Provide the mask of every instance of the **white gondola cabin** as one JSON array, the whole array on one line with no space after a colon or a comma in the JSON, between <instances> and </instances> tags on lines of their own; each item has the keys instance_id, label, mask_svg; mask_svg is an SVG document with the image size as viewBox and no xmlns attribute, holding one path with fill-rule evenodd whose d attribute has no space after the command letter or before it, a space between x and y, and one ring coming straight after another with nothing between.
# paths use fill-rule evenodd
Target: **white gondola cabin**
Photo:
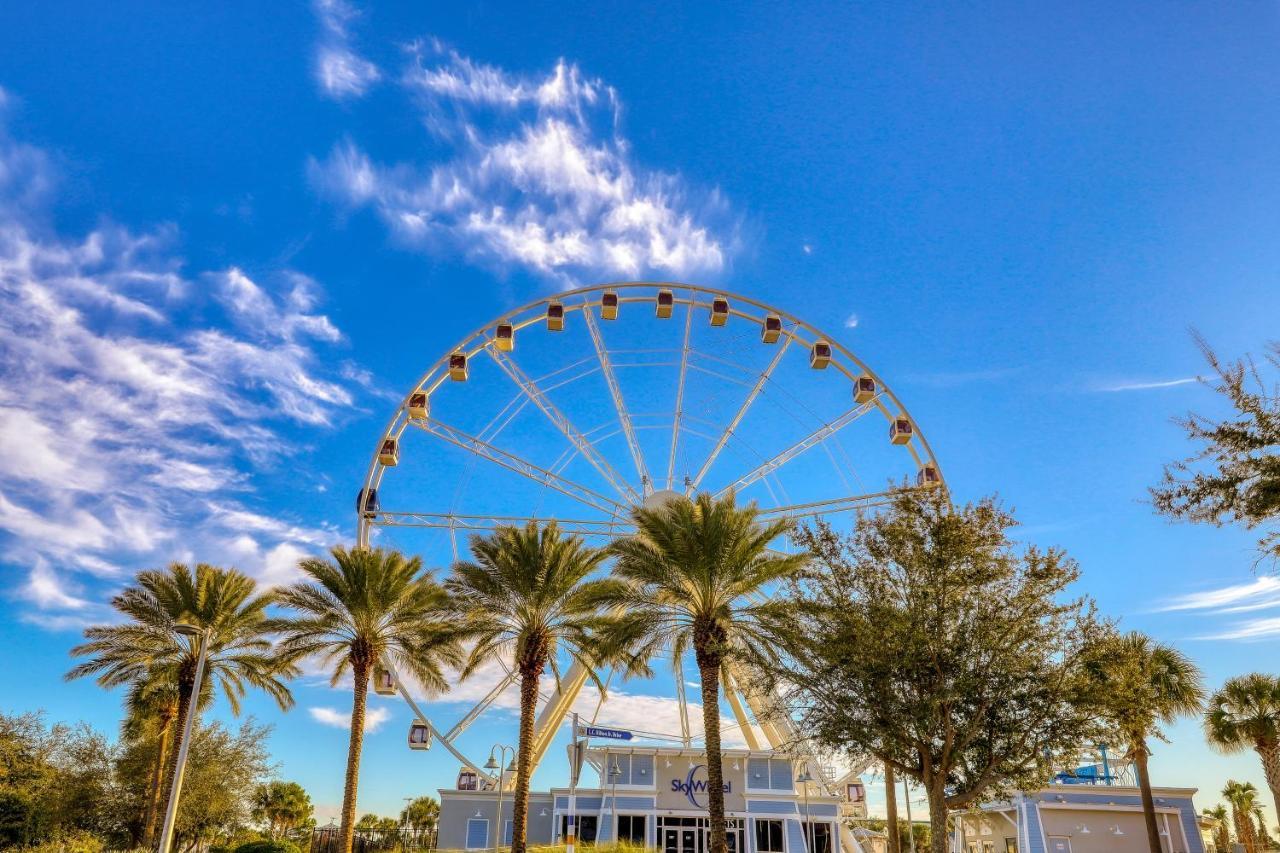
<instances>
[{"instance_id":1,"label":"white gondola cabin","mask_svg":"<svg viewBox=\"0 0 1280 853\"><path fill-rule=\"evenodd\" d=\"M854 393L854 400L856 404L864 404L871 401L876 395L877 391L876 383L873 377L864 374L858 377L855 382Z\"/></svg>"},{"instance_id":2,"label":"white gondola cabin","mask_svg":"<svg viewBox=\"0 0 1280 853\"><path fill-rule=\"evenodd\" d=\"M917 486L924 487L933 487L939 485L941 481L940 475L937 467L931 464L926 464L919 469L916 480Z\"/></svg>"},{"instance_id":3,"label":"white gondola cabin","mask_svg":"<svg viewBox=\"0 0 1280 853\"><path fill-rule=\"evenodd\" d=\"M782 322L780 316L773 314L768 314L763 322L761 338L763 343L770 344L776 343L780 336L782 328Z\"/></svg>"},{"instance_id":4,"label":"white gondola cabin","mask_svg":"<svg viewBox=\"0 0 1280 853\"><path fill-rule=\"evenodd\" d=\"M674 302L674 295L672 291L668 289L662 289L657 293L656 308L656 317L664 319L672 317Z\"/></svg>"},{"instance_id":5,"label":"white gondola cabin","mask_svg":"<svg viewBox=\"0 0 1280 853\"><path fill-rule=\"evenodd\" d=\"M810 366L814 369L825 369L829 364L831 360L831 346L828 342L819 340L812 345L810 356Z\"/></svg>"},{"instance_id":6,"label":"white gondola cabin","mask_svg":"<svg viewBox=\"0 0 1280 853\"><path fill-rule=\"evenodd\" d=\"M911 440L913 433L913 427L909 419L902 417L894 419L890 427L889 434L892 445L905 445Z\"/></svg>"},{"instance_id":7,"label":"white gondola cabin","mask_svg":"<svg viewBox=\"0 0 1280 853\"><path fill-rule=\"evenodd\" d=\"M604 320L613 320L617 319L619 310L619 298L617 293L613 291L606 291L602 294L601 301L601 315Z\"/></svg>"},{"instance_id":8,"label":"white gondola cabin","mask_svg":"<svg viewBox=\"0 0 1280 853\"><path fill-rule=\"evenodd\" d=\"M729 303L727 299L722 297L717 297L712 300L710 322L712 326L725 326L729 313Z\"/></svg>"},{"instance_id":9,"label":"white gondola cabin","mask_svg":"<svg viewBox=\"0 0 1280 853\"><path fill-rule=\"evenodd\" d=\"M462 382L468 380L468 359L466 353L462 352L456 352L449 356L449 375L452 381Z\"/></svg>"},{"instance_id":10,"label":"white gondola cabin","mask_svg":"<svg viewBox=\"0 0 1280 853\"><path fill-rule=\"evenodd\" d=\"M420 420L427 418L429 409L429 399L428 394L424 391L416 391L410 394L408 401L407 410L409 418Z\"/></svg>"},{"instance_id":11,"label":"white gondola cabin","mask_svg":"<svg viewBox=\"0 0 1280 853\"><path fill-rule=\"evenodd\" d=\"M479 777L477 773L474 769L468 767L464 767L460 769L457 779L457 789L461 791L474 791L479 790Z\"/></svg>"},{"instance_id":12,"label":"white gondola cabin","mask_svg":"<svg viewBox=\"0 0 1280 853\"><path fill-rule=\"evenodd\" d=\"M420 720L415 720L410 727L408 735L408 745L411 750L426 750L430 749L432 742L432 737L430 727L424 722Z\"/></svg>"},{"instance_id":13,"label":"white gondola cabin","mask_svg":"<svg viewBox=\"0 0 1280 853\"><path fill-rule=\"evenodd\" d=\"M393 437L387 437L382 443L379 454L379 463L385 467L393 467L398 465L399 454L398 447L398 440Z\"/></svg>"},{"instance_id":14,"label":"white gondola cabin","mask_svg":"<svg viewBox=\"0 0 1280 853\"><path fill-rule=\"evenodd\" d=\"M508 323L501 323L496 326L495 333L495 342L498 350L503 351L512 351L514 348L514 330L512 324Z\"/></svg>"},{"instance_id":15,"label":"white gondola cabin","mask_svg":"<svg viewBox=\"0 0 1280 853\"><path fill-rule=\"evenodd\" d=\"M396 694L396 682L395 677L389 669L380 665L376 665L374 669L373 678L373 683L374 691L377 695L388 696L392 696Z\"/></svg>"},{"instance_id":16,"label":"white gondola cabin","mask_svg":"<svg viewBox=\"0 0 1280 853\"><path fill-rule=\"evenodd\" d=\"M563 304L558 301L553 301L547 304L546 318L547 330L556 332L563 331L564 327L565 310Z\"/></svg>"}]
</instances>

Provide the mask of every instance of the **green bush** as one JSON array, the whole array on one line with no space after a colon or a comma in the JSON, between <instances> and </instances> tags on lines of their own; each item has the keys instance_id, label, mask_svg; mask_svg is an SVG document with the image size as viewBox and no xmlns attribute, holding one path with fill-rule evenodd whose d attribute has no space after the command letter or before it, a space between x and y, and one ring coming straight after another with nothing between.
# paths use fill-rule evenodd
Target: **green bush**
<instances>
[{"instance_id":1,"label":"green bush","mask_svg":"<svg viewBox=\"0 0 1280 853\"><path fill-rule=\"evenodd\" d=\"M105 847L104 842L99 838L87 832L76 831L51 839L38 844L20 848L26 853L102 853Z\"/></svg>"},{"instance_id":2,"label":"green bush","mask_svg":"<svg viewBox=\"0 0 1280 853\"><path fill-rule=\"evenodd\" d=\"M279 840L264 840L251 842L238 846L233 853L301 853L300 849L294 842L284 839Z\"/></svg>"}]
</instances>

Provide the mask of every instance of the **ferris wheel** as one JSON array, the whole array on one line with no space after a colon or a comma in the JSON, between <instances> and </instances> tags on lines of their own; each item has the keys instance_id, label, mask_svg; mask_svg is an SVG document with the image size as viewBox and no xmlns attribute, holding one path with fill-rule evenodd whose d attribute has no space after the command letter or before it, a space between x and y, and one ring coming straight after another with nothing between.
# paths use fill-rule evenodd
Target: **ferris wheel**
<instances>
[{"instance_id":1,"label":"ferris wheel","mask_svg":"<svg viewBox=\"0 0 1280 853\"><path fill-rule=\"evenodd\" d=\"M632 509L702 492L757 502L763 518L834 519L883 505L901 488L944 488L941 470L918 424L878 374L832 336L789 313L743 296L690 284L629 282L586 287L549 296L497 317L436 357L393 414L383 432L356 499L359 545L380 541L422 555L428 563L446 564L466 554L466 536L502 526L556 520L562 530L601 542L630 532ZM749 674L729 669L721 687L746 748L796 750L800 740L771 697L752 688ZM410 731L409 746L425 750L435 739L466 767L494 783L464 752L461 736L517 679L509 670L447 730L437 728L393 671L382 666L374 677L376 692L402 695L417 717ZM588 672L574 665L542 699L534 734L534 765L543 758L587 682ZM671 660L678 721L668 730L641 731L640 735L690 746L695 741L680 660ZM600 693L592 721L610 724L606 694Z\"/></svg>"}]
</instances>

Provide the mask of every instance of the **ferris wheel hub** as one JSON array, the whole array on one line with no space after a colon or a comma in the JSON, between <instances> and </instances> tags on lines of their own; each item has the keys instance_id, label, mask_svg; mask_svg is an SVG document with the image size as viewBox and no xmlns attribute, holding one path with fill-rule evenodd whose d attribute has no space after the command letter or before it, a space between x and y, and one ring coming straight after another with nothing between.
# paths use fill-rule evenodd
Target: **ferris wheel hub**
<instances>
[{"instance_id":1,"label":"ferris wheel hub","mask_svg":"<svg viewBox=\"0 0 1280 853\"><path fill-rule=\"evenodd\" d=\"M646 509L657 509L665 506L674 501L686 497L683 493L674 490L666 489L654 491L643 499L642 506Z\"/></svg>"}]
</instances>

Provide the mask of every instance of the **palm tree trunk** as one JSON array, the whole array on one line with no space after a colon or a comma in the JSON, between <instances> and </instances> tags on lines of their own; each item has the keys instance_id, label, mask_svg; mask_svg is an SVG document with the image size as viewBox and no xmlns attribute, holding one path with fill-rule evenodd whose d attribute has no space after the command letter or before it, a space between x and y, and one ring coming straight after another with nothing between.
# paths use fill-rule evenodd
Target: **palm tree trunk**
<instances>
[{"instance_id":1,"label":"palm tree trunk","mask_svg":"<svg viewBox=\"0 0 1280 853\"><path fill-rule=\"evenodd\" d=\"M356 818L358 781L366 708L369 668L364 662L353 661L354 686L351 724L341 820L341 838L340 853L352 853Z\"/></svg>"},{"instance_id":2,"label":"palm tree trunk","mask_svg":"<svg viewBox=\"0 0 1280 853\"><path fill-rule=\"evenodd\" d=\"M694 650L700 673L708 780L707 794L710 829L710 841L707 853L728 853L725 818L719 704L719 687L721 676L721 660L718 654L699 647Z\"/></svg>"},{"instance_id":3,"label":"palm tree trunk","mask_svg":"<svg viewBox=\"0 0 1280 853\"><path fill-rule=\"evenodd\" d=\"M534 732L534 720L542 663L538 663L522 669L520 692L520 719L517 768L512 816L513 830L511 853L525 853L527 841L527 817ZM502 826L497 831L501 834Z\"/></svg>"},{"instance_id":4,"label":"palm tree trunk","mask_svg":"<svg viewBox=\"0 0 1280 853\"><path fill-rule=\"evenodd\" d=\"M1280 743L1268 741L1262 741L1255 746L1262 762L1265 780L1272 795L1277 817L1280 820Z\"/></svg>"},{"instance_id":5,"label":"palm tree trunk","mask_svg":"<svg viewBox=\"0 0 1280 853\"><path fill-rule=\"evenodd\" d=\"M1149 846L1151 853L1163 853L1159 832L1156 821L1154 801L1152 795L1148 772L1148 752L1144 742L1138 742L1133 745L1132 753L1134 758L1136 772L1140 789L1145 823Z\"/></svg>"},{"instance_id":6,"label":"palm tree trunk","mask_svg":"<svg viewBox=\"0 0 1280 853\"><path fill-rule=\"evenodd\" d=\"M179 676L177 712L174 719L174 729L180 739L185 729L188 715L196 712L192 707L194 687L194 662L189 673L185 663ZM170 749L165 765L160 803L167 804L177 766L177 759L180 749ZM193 728L193 739L195 733Z\"/></svg>"},{"instance_id":7,"label":"palm tree trunk","mask_svg":"<svg viewBox=\"0 0 1280 853\"><path fill-rule=\"evenodd\" d=\"M142 841L143 846L149 847L155 843L156 825L162 799L162 793L165 787L164 770L168 765L169 751L169 744L171 736L172 720L164 720L161 725L157 746L157 752L152 779L150 783L147 802L144 814Z\"/></svg>"},{"instance_id":8,"label":"palm tree trunk","mask_svg":"<svg viewBox=\"0 0 1280 853\"><path fill-rule=\"evenodd\" d=\"M894 772L892 766L885 761L886 823L887 853L900 853L901 845L901 840L899 835Z\"/></svg>"}]
</instances>

